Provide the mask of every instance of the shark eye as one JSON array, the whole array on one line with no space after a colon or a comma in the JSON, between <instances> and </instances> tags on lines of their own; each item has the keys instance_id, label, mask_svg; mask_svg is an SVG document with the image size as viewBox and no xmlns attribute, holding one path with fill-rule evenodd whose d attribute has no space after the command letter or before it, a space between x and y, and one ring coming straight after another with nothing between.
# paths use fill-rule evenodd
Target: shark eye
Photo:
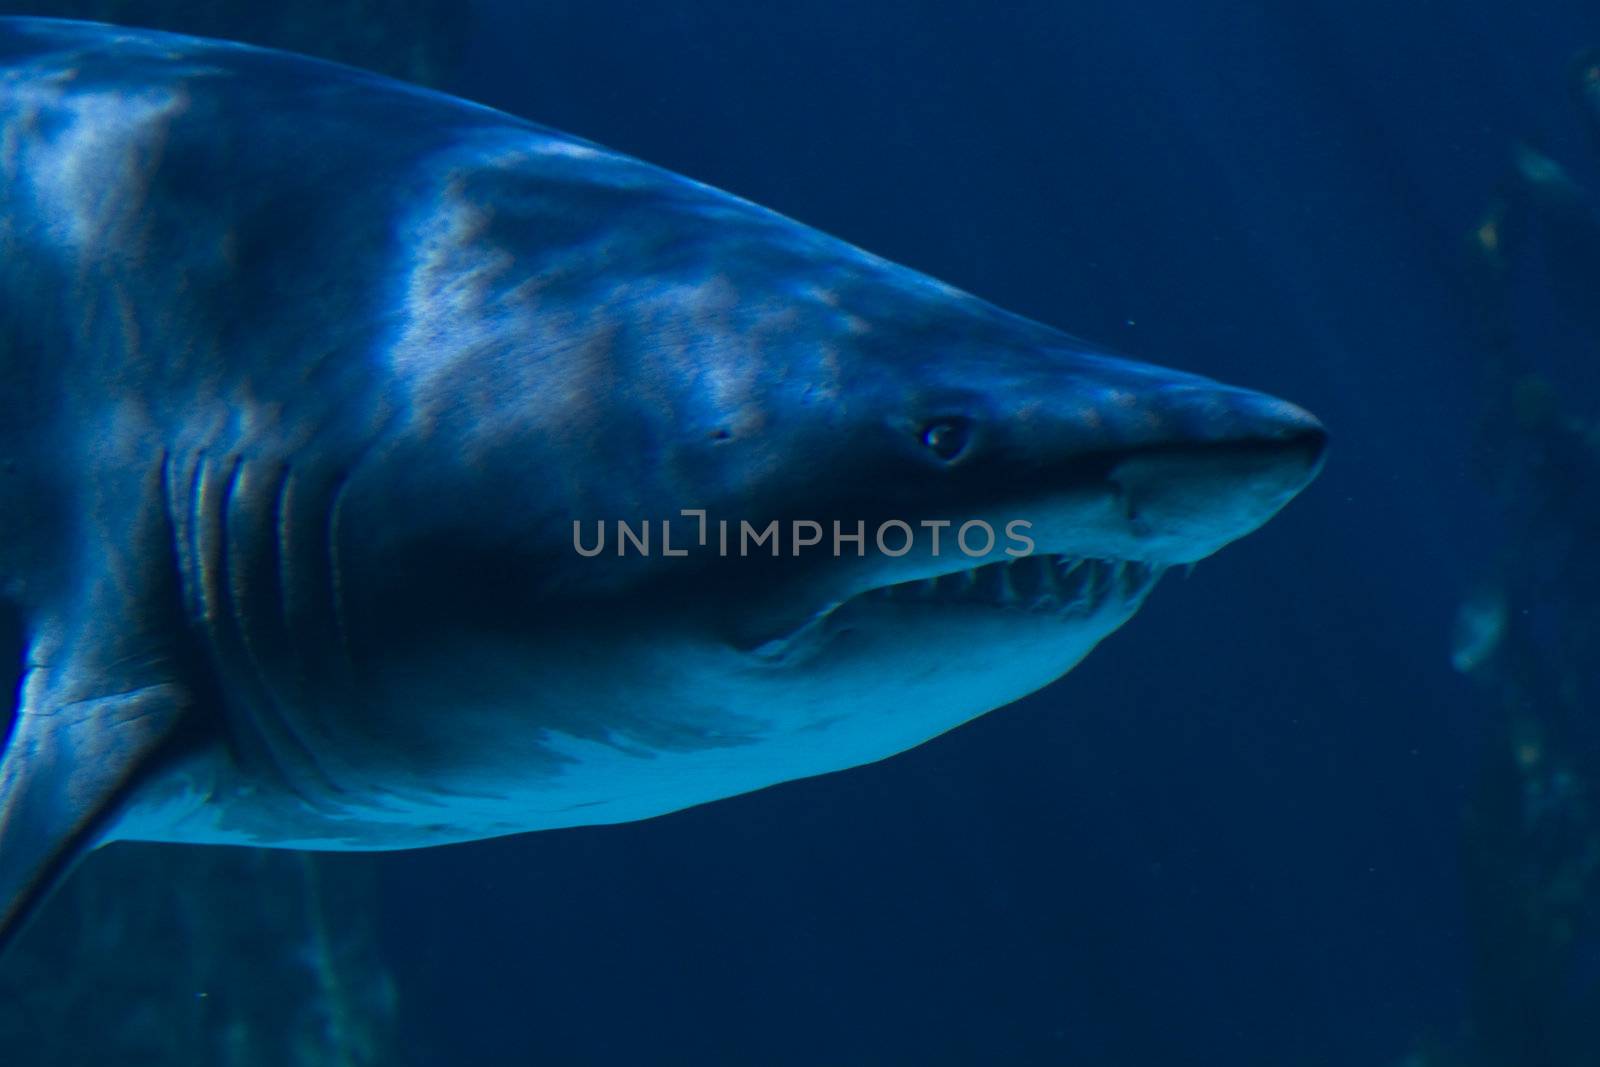
<instances>
[{"instance_id":1,"label":"shark eye","mask_svg":"<svg viewBox=\"0 0 1600 1067\"><path fill-rule=\"evenodd\" d=\"M971 437L971 421L957 416L930 421L923 429L921 436L922 443L944 462L953 462L966 451Z\"/></svg>"}]
</instances>

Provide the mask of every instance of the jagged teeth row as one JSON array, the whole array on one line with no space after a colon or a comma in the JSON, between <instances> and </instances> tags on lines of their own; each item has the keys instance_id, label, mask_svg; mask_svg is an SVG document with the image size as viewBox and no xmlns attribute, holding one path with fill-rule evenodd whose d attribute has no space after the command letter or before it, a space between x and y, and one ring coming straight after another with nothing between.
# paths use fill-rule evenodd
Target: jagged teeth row
<instances>
[{"instance_id":1,"label":"jagged teeth row","mask_svg":"<svg viewBox=\"0 0 1600 1067\"><path fill-rule=\"evenodd\" d=\"M1041 613L1056 613L1090 609L1113 597L1125 602L1143 596L1160 576L1160 568L1136 561L1116 561L1039 555L988 565L928 579L891 586L876 591L877 595L897 600L985 603L1021 607Z\"/></svg>"}]
</instances>

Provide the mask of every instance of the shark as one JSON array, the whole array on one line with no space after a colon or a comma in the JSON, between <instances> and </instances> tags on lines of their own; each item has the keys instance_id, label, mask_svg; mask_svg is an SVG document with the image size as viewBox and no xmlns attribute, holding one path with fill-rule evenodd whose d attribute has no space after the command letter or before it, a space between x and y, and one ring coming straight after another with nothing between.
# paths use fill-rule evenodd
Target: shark
<instances>
[{"instance_id":1,"label":"shark","mask_svg":"<svg viewBox=\"0 0 1600 1067\"><path fill-rule=\"evenodd\" d=\"M119 839L332 850L411 848L549 828L629 821L885 758L1052 683L1134 614L1166 568L1196 562L1266 522L1317 475L1328 435L1316 418L1285 400L1117 356L702 183L492 109L346 67L242 45L89 23L0 18L0 635L0 678L13 677L0 770L0 942L10 938L87 851Z\"/></svg>"}]
</instances>

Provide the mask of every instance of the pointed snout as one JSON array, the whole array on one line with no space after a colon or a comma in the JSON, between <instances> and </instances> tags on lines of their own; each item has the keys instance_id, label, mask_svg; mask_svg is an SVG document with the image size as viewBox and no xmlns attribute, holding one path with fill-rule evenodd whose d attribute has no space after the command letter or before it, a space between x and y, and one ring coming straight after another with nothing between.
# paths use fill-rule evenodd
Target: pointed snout
<instances>
[{"instance_id":1,"label":"pointed snout","mask_svg":"<svg viewBox=\"0 0 1600 1067\"><path fill-rule=\"evenodd\" d=\"M1319 420L1302 408L1267 395L1150 365L1088 358L1045 420L1054 426L1035 439L1045 449L1060 449L1046 465L1060 472L1050 480L1062 489L1051 495L1060 507L1045 506L1040 541L1042 550L1087 552L1166 563L1197 561L1266 522L1315 478L1324 460L1329 435Z\"/></svg>"},{"instance_id":2,"label":"pointed snout","mask_svg":"<svg viewBox=\"0 0 1600 1067\"><path fill-rule=\"evenodd\" d=\"M1295 404L1258 392L1208 383L1188 397L1169 401L1180 410L1190 403L1196 410L1179 415L1186 426L1176 447L1204 451L1210 449L1256 451L1263 453L1297 492L1320 471L1328 443L1328 431L1314 415Z\"/></svg>"},{"instance_id":3,"label":"pointed snout","mask_svg":"<svg viewBox=\"0 0 1600 1067\"><path fill-rule=\"evenodd\" d=\"M1232 386L1186 372L1110 357L1080 357L1076 374L1062 382L1068 394L1087 400L1087 410L1079 411L1079 417L1094 425L1107 443L1129 448L1175 445L1248 444L1303 453L1315 466L1326 444L1326 430L1316 417L1294 404L1256 391Z\"/></svg>"},{"instance_id":4,"label":"pointed snout","mask_svg":"<svg viewBox=\"0 0 1600 1067\"><path fill-rule=\"evenodd\" d=\"M1109 465L1106 477L1132 536L1146 558L1192 563L1265 523L1315 478L1324 461L1329 436L1321 422L1303 408L1267 395L1196 379L1179 378L1141 398L1157 431Z\"/></svg>"}]
</instances>

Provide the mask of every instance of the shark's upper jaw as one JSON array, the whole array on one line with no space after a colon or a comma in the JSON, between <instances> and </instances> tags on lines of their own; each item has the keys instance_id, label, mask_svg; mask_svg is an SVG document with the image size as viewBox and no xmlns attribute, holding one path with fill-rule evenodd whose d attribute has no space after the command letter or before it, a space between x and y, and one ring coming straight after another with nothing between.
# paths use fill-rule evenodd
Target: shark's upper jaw
<instances>
[{"instance_id":1,"label":"shark's upper jaw","mask_svg":"<svg viewBox=\"0 0 1600 1067\"><path fill-rule=\"evenodd\" d=\"M948 608L992 609L1068 620L1097 614L1113 603L1131 610L1140 604L1166 569L1163 565L1137 561L1096 559L1040 552L1005 561L983 563L934 577L890 584L865 591L839 607L846 611L854 604L888 603L926 611Z\"/></svg>"}]
</instances>

